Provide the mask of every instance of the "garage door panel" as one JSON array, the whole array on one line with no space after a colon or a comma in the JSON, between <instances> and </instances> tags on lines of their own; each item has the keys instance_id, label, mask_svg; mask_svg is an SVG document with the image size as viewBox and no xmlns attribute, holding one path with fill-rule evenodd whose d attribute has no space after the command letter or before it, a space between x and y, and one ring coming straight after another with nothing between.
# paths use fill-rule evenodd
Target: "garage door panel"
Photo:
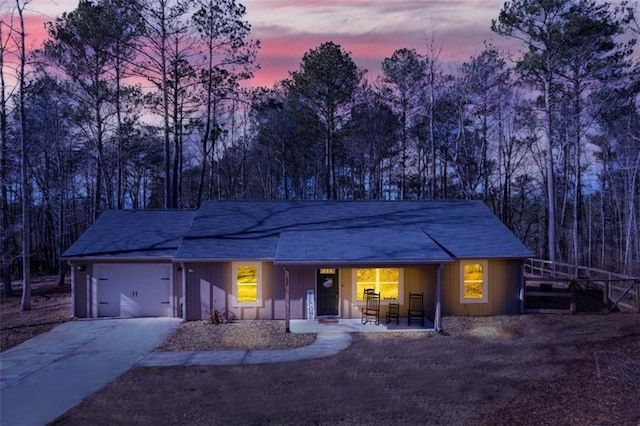
<instances>
[{"instance_id":1,"label":"garage door panel","mask_svg":"<svg viewBox=\"0 0 640 426\"><path fill-rule=\"evenodd\" d=\"M171 316L170 290L171 284L171 265L157 264L103 264L97 268L98 279L99 316L137 317L142 316Z\"/></svg>"}]
</instances>

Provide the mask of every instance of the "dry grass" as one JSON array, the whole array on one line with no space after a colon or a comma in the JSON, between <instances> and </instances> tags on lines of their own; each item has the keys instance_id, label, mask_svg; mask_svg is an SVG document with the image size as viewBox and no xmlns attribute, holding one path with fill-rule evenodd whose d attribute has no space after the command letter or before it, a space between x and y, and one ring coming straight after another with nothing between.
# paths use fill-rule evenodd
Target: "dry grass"
<instances>
[{"instance_id":1,"label":"dry grass","mask_svg":"<svg viewBox=\"0 0 640 426\"><path fill-rule=\"evenodd\" d=\"M329 358L287 364L217 367L134 368L107 387L65 414L54 423L59 425L115 424L142 425L197 424L315 424L319 425L388 424L556 425L637 425L640 421L640 315L608 315L490 317L486 318L444 318L447 336L417 333L403 334L356 334L351 348Z\"/></svg>"},{"instance_id":2,"label":"dry grass","mask_svg":"<svg viewBox=\"0 0 640 426\"><path fill-rule=\"evenodd\" d=\"M57 277L47 276L45 277L33 277L32 282L31 301L32 309L28 311L20 311L21 304L22 284L18 281L13 282L14 296L9 298L2 296L0 300L0 351L6 350L42 333L47 331L71 318L70 282L68 281L62 286L57 286Z\"/></svg>"}]
</instances>

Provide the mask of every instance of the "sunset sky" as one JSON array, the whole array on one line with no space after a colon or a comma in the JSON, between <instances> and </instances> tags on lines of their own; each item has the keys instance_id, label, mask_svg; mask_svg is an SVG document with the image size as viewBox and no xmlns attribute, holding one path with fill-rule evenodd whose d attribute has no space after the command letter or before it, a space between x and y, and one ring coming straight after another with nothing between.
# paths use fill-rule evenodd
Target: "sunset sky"
<instances>
[{"instance_id":1,"label":"sunset sky","mask_svg":"<svg viewBox=\"0 0 640 426\"><path fill-rule=\"evenodd\" d=\"M482 51L484 40L491 40L497 44L504 44L504 40L489 31L491 20L497 17L505 0L245 0L240 2L247 7L247 20L252 24L252 37L261 41L262 48L257 58L261 67L251 85L272 86L274 82L288 77L288 72L298 69L303 53L326 41L333 41L351 53L357 65L368 70L370 79L379 74L382 60L399 48L414 48L421 53L426 53L425 39L435 35L436 44L442 49L439 58L444 63L459 63ZM40 44L43 36L43 23L54 19L63 12L73 10L77 5L77 0L32 0L28 7L28 29L34 44ZM14 3L7 0L0 0L3 9Z\"/></svg>"}]
</instances>

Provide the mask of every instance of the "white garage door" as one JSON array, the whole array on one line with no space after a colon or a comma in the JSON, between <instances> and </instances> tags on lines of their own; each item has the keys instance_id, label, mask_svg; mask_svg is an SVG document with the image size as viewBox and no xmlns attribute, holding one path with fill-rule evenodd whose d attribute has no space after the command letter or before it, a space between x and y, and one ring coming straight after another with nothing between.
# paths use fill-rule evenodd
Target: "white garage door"
<instances>
[{"instance_id":1,"label":"white garage door","mask_svg":"<svg viewBox=\"0 0 640 426\"><path fill-rule=\"evenodd\" d=\"M118 317L171 316L171 302L172 266L167 264L101 264L95 265L94 274L97 280L98 317Z\"/></svg>"}]
</instances>

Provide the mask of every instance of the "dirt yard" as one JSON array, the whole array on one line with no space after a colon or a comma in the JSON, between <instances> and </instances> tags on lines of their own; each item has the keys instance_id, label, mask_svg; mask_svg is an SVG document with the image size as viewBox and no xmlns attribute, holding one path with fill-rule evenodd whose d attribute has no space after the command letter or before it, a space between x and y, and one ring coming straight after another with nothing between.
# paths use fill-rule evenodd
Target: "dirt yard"
<instances>
[{"instance_id":1,"label":"dirt yard","mask_svg":"<svg viewBox=\"0 0 640 426\"><path fill-rule=\"evenodd\" d=\"M406 425L423 424L446 425L639 425L640 418L640 314L614 314L608 315L553 316L535 315L481 318L444 318L445 336L432 333L390 334L355 334L352 346L334 357L287 364L222 367L135 368L55 421L55 425L117 424L138 425L237 425L374 425L383 424Z\"/></svg>"},{"instance_id":2,"label":"dirt yard","mask_svg":"<svg viewBox=\"0 0 640 426\"><path fill-rule=\"evenodd\" d=\"M33 308L29 311L20 311L22 287L21 281L14 281L12 285L15 295L9 298L2 296L0 300L0 351L4 351L25 341L39 334L47 331L71 318L70 282L68 281L62 286L58 286L57 277L47 276L45 277L33 277L32 282L31 303Z\"/></svg>"}]
</instances>

